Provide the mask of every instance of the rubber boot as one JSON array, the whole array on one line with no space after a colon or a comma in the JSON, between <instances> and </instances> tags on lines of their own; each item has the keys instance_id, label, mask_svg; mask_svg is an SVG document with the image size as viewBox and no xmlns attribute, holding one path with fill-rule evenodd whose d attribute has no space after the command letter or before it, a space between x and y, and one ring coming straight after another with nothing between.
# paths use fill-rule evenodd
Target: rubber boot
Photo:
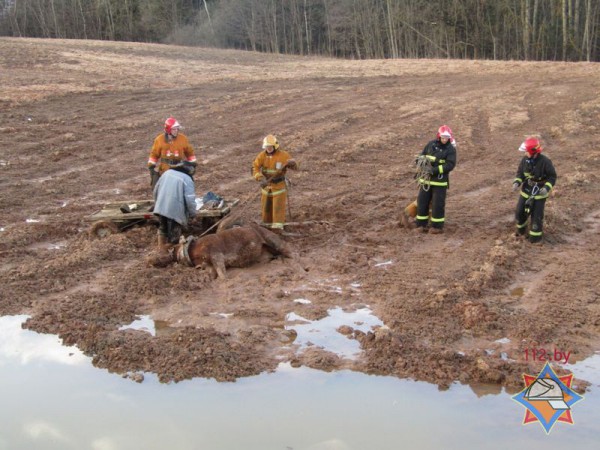
<instances>
[{"instance_id":1,"label":"rubber boot","mask_svg":"<svg viewBox=\"0 0 600 450\"><path fill-rule=\"evenodd\" d=\"M170 246L169 242L168 244L167 236L162 235L158 233L158 251L161 252L166 252Z\"/></svg>"}]
</instances>

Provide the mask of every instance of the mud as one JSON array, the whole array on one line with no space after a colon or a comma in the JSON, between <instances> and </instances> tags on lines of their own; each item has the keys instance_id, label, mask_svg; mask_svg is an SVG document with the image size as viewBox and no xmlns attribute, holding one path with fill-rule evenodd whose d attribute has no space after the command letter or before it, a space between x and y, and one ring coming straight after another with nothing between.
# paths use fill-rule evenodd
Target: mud
<instances>
[{"instance_id":1,"label":"mud","mask_svg":"<svg viewBox=\"0 0 600 450\"><path fill-rule=\"evenodd\" d=\"M154 372L165 382L205 376L227 381L275 369L281 361L325 370L346 369L429 381L445 387L455 380L465 383L493 382L513 388L522 386L521 374L538 372L544 362L525 359L525 348L570 351L570 364L600 349L597 263L600 223L599 172L600 81L597 64L423 60L413 61L343 61L143 44L2 38L0 42L0 279L0 314L30 314L24 327L44 333L55 333L93 357L95 365L120 373ZM176 265L158 269L144 263L156 243L156 229L144 225L100 239L91 238L86 217L108 202L151 197L146 163L151 142L171 113L182 123L200 161L196 190L242 199L236 210L247 220L259 219L259 189L248 173L263 136L273 132L301 166L292 176L290 203L291 222L286 239L300 254L296 262L276 260L244 269L228 269L226 280L212 280L208 273ZM418 234L398 226L398 213L417 195L410 163L443 122L453 127L458 143L458 164L451 176L445 235ZM513 211L518 197L509 189L520 157L517 147L528 134L540 134L560 177L547 207L544 244L535 246L514 237ZM385 325L365 332L347 323L339 332L359 342L363 351L356 359L344 358L313 345L299 352L285 318L292 312L309 320L323 319L333 307L353 311L368 306ZM118 329L147 314L170 330L153 336L141 330Z\"/></svg>"}]
</instances>

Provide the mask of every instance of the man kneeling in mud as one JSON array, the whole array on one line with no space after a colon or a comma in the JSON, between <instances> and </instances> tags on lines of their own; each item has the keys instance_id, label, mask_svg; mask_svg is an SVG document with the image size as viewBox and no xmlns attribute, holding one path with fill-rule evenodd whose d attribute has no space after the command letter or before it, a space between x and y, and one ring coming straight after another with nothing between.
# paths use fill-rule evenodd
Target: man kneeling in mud
<instances>
[{"instance_id":1,"label":"man kneeling in mud","mask_svg":"<svg viewBox=\"0 0 600 450\"><path fill-rule=\"evenodd\" d=\"M158 241L158 252L165 252L173 245L178 243L182 230L187 224L190 218L196 216L195 188L194 187L193 176L195 172L195 164L184 162L173 166L162 175L156 184L153 192L155 203L153 212L159 218Z\"/></svg>"}]
</instances>

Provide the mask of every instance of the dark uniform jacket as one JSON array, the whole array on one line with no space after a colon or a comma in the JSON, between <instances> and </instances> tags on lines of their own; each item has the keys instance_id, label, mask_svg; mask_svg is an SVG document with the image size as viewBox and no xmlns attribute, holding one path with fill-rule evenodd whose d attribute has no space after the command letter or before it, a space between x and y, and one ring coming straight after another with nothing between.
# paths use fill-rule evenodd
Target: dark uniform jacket
<instances>
[{"instance_id":1,"label":"dark uniform jacket","mask_svg":"<svg viewBox=\"0 0 600 450\"><path fill-rule=\"evenodd\" d=\"M532 195L535 187L535 195L540 188L545 186L549 193L556 183L557 175L554 166L549 158L542 154L538 154L536 158L524 157L520 163L516 175L515 182L521 184L521 194L527 198ZM547 196L540 196L536 195L536 199L546 198Z\"/></svg>"},{"instance_id":2,"label":"dark uniform jacket","mask_svg":"<svg viewBox=\"0 0 600 450\"><path fill-rule=\"evenodd\" d=\"M431 141L426 145L421 154L422 155L426 156L432 165L434 171L431 177L430 185L435 186L449 186L449 172L453 170L456 164L456 149L449 140L445 145L436 139Z\"/></svg>"}]
</instances>

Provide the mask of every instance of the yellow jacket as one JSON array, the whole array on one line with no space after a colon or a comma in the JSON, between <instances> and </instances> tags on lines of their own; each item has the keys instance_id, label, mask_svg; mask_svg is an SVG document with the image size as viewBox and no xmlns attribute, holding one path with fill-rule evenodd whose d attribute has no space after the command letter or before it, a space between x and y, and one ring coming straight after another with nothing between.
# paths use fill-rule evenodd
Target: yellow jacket
<instances>
[{"instance_id":1,"label":"yellow jacket","mask_svg":"<svg viewBox=\"0 0 600 450\"><path fill-rule=\"evenodd\" d=\"M148 166L157 165L160 174L169 169L170 165L174 165L181 161L196 162L196 158L194 151L187 138L184 134L180 133L171 142L167 142L166 133L162 133L155 138L150 154L148 162Z\"/></svg>"},{"instance_id":2,"label":"yellow jacket","mask_svg":"<svg viewBox=\"0 0 600 450\"><path fill-rule=\"evenodd\" d=\"M253 163L252 174L255 180L259 181L264 177L272 182L272 184L279 184L283 182L287 169L286 165L291 158L289 154L285 150L277 149L270 155L264 150L258 154Z\"/></svg>"}]
</instances>

